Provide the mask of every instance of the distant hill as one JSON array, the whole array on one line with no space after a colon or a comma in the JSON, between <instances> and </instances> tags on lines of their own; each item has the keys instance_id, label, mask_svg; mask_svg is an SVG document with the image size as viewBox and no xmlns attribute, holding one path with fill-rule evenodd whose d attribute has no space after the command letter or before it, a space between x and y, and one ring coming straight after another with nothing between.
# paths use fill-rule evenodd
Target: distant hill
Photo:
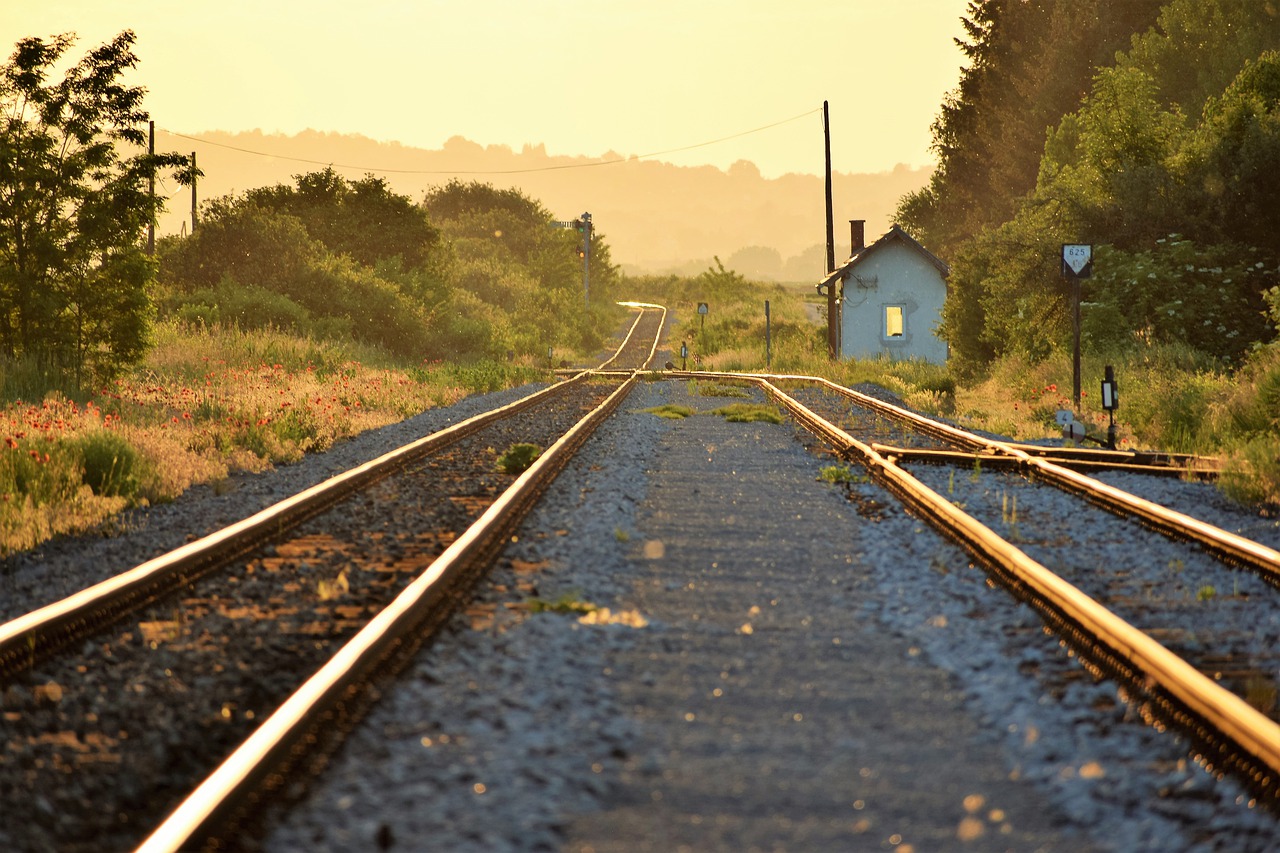
<instances>
[{"instance_id":1,"label":"distant hill","mask_svg":"<svg viewBox=\"0 0 1280 853\"><path fill-rule=\"evenodd\" d=\"M684 167L607 152L598 158L547 155L544 146L526 146L518 152L506 146L482 146L456 136L438 150L419 149L353 135L308 131L289 136L252 131L191 133L193 139L157 133L158 150L195 151L204 176L197 191L202 200L259 186L290 182L292 176L332 165L343 176L356 179L371 171L385 178L393 190L419 201L429 188L455 179L483 181L502 188L515 187L544 204L556 218L570 219L587 210L611 247L614 260L628 272L699 272L717 256L728 266L752 277L802 281L821 277L825 263L824 183L819 175L790 174L766 180L750 161L738 161L726 171L711 166ZM837 262L849 256L849 218L865 219L868 240L888 230L900 197L927 184L931 169L900 166L889 172L870 174L834 173L833 186ZM189 220L190 195L172 186L173 193L160 232L175 233ZM602 160L624 160L614 164L588 165Z\"/></svg>"}]
</instances>

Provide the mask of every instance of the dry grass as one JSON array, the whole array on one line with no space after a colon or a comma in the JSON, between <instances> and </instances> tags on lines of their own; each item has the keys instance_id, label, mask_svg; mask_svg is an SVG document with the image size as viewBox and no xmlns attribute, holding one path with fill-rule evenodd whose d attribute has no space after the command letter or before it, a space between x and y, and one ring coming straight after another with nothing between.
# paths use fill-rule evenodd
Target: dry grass
<instances>
[{"instance_id":1,"label":"dry grass","mask_svg":"<svg viewBox=\"0 0 1280 853\"><path fill-rule=\"evenodd\" d=\"M529 381L536 371L490 365L464 368L436 363L399 367L382 363L383 356L272 332L249 333L167 325L160 328L156 347L141 368L78 403L55 392L36 402L14 400L0 407L0 555L30 548L51 537L101 528L125 507L175 499L194 484L217 482L236 471L257 471L296 460L367 430L387 425L436 406L452 404L476 389L485 391ZM130 475L107 494L95 494L85 460L104 445L124 449L131 463ZM379 367L358 360L363 355Z\"/></svg>"}]
</instances>

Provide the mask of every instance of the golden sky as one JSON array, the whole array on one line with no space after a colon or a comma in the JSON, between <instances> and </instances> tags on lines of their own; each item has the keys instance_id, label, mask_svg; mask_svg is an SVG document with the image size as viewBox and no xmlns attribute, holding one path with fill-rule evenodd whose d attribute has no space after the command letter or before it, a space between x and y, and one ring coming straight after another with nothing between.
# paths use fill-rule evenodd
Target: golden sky
<instances>
[{"instance_id":1,"label":"golden sky","mask_svg":"<svg viewBox=\"0 0 1280 853\"><path fill-rule=\"evenodd\" d=\"M874 172L933 162L929 130L945 94L957 85L963 57L954 44L968 0L411 0L0 0L0 39L6 58L18 38L76 32L75 57L126 28L135 31L140 64L128 80L149 90L145 105L159 128L183 133L253 130L290 134L310 128L435 149L455 135L486 145L544 145L552 155L648 155L729 137L737 138L656 157L680 165L710 164L723 168L738 160L751 160L767 178L790 172L818 174L822 171L821 104L830 101L833 167L840 172Z\"/></svg>"}]
</instances>

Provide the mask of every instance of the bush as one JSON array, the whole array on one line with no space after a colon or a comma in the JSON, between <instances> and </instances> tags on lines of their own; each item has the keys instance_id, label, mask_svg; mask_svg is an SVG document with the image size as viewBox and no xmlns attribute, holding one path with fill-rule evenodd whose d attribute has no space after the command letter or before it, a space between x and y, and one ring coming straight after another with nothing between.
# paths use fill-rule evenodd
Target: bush
<instances>
[{"instance_id":1,"label":"bush","mask_svg":"<svg viewBox=\"0 0 1280 853\"><path fill-rule=\"evenodd\" d=\"M205 326L223 325L244 330L275 328L305 333L311 329L310 312L287 296L255 285L242 285L229 278L224 278L216 288L201 288L189 294L175 294L169 297L164 307L167 312L180 321Z\"/></svg>"},{"instance_id":2,"label":"bush","mask_svg":"<svg viewBox=\"0 0 1280 853\"><path fill-rule=\"evenodd\" d=\"M517 443L510 446L505 453L498 458L497 465L499 469L512 476L518 476L528 469L541 455L544 450L539 445L528 443Z\"/></svg>"},{"instance_id":3,"label":"bush","mask_svg":"<svg viewBox=\"0 0 1280 853\"><path fill-rule=\"evenodd\" d=\"M97 496L132 498L138 493L145 466L143 457L123 436L108 430L99 430L76 437L72 447L80 456L82 467L82 480Z\"/></svg>"},{"instance_id":4,"label":"bush","mask_svg":"<svg viewBox=\"0 0 1280 853\"><path fill-rule=\"evenodd\" d=\"M1280 506L1280 437L1273 435L1259 435L1237 446L1229 453L1224 473L1220 476L1219 486L1223 493L1234 500L1250 505Z\"/></svg>"}]
</instances>

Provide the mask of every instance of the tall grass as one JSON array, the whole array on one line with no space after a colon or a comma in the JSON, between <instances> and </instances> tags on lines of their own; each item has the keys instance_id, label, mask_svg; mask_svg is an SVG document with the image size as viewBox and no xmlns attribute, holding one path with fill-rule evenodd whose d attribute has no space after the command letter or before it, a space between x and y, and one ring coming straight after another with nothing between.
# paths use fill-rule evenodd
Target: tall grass
<instances>
[{"instance_id":1,"label":"tall grass","mask_svg":"<svg viewBox=\"0 0 1280 853\"><path fill-rule=\"evenodd\" d=\"M196 483L217 482L235 471L255 471L296 460L363 431L395 422L436 406L452 404L470 393L492 391L546 377L546 372L530 365L481 360L462 364L427 362L408 364L376 348L294 335L270 329L252 331L171 321L158 325L154 348L141 366L103 388L72 395L25 363L0 366L6 396L0 402L0 554L31 547L52 536L93 529L127 506L171 500Z\"/></svg>"}]
</instances>

